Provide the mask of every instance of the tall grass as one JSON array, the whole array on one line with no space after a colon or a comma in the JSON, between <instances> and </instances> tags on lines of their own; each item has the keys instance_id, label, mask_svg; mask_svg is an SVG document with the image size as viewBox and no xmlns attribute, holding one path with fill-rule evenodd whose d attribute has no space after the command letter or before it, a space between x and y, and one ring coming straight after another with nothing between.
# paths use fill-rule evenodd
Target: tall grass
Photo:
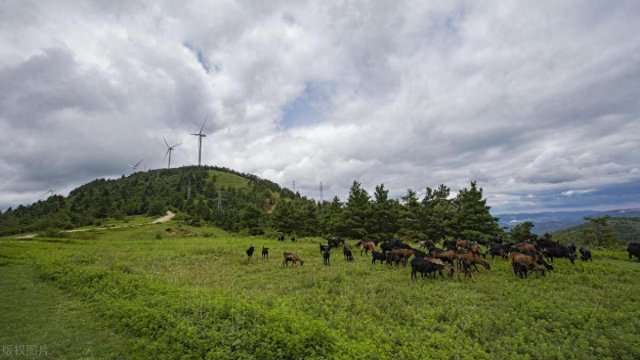
<instances>
[{"instance_id":1,"label":"tall grass","mask_svg":"<svg viewBox=\"0 0 640 360\"><path fill-rule=\"evenodd\" d=\"M507 262L495 259L491 271L481 271L474 282L454 278L410 280L409 268L371 265L370 258L355 253L356 262L345 262L339 249L333 253L330 266L323 266L318 247L319 239L303 239L294 244L256 237L252 238L227 235L214 229L200 229L214 236L182 238L165 236L160 241L153 237L158 227L139 227L100 235L100 239L65 242L3 242L0 252L7 257L23 256L33 260L42 281L58 288L96 309L99 316L118 332L132 337L140 349L159 358L249 358L272 359L325 358L363 359L442 358L470 359L499 358L565 359L569 358L640 359L640 295L637 290L640 266L618 251L595 251L593 264L578 262L574 265L563 259L556 260L556 269L545 277L534 275L523 281L513 275ZM297 251L305 260L304 266L282 267L282 251ZM261 245L270 247L270 260L260 259ZM243 252L251 244L258 249L250 261Z\"/></svg>"}]
</instances>

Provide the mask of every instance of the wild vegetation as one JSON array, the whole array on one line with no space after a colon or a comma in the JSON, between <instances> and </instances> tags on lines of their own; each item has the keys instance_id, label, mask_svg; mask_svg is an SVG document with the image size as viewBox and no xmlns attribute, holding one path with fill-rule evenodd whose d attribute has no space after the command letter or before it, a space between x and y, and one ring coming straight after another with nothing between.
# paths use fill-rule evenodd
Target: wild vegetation
<instances>
[{"instance_id":1,"label":"wild vegetation","mask_svg":"<svg viewBox=\"0 0 640 360\"><path fill-rule=\"evenodd\" d=\"M640 217L612 217L605 216L596 218L587 218L587 223L558 231L554 233L554 237L563 242L572 242L578 244L584 244L602 246L618 246L616 245L640 241Z\"/></svg>"},{"instance_id":2,"label":"wild vegetation","mask_svg":"<svg viewBox=\"0 0 640 360\"><path fill-rule=\"evenodd\" d=\"M340 248L332 250L331 266L324 266L317 244L327 242L320 238L300 238L294 243L266 237L232 234L213 227L194 227L171 222L159 225L139 225L133 219L130 226L71 233L60 239L0 240L0 277L3 320L0 324L0 344L47 344L49 358L91 357L98 358L326 359L448 358L471 359L508 358L553 359L577 358L632 359L640 357L640 314L637 284L640 279L640 267L622 251L595 250L593 263L555 259L555 269L544 277L534 274L523 280L513 275L509 262L498 258L491 260L491 270L475 273L475 282L454 277L410 280L410 268L371 264L371 258L354 252L355 262L344 261ZM305 261L304 265L282 267L282 251L295 251ZM248 258L245 251L250 246L270 248L270 259ZM78 341L62 341L61 329ZM79 322L67 320L66 316L78 316Z\"/></svg>"},{"instance_id":3,"label":"wild vegetation","mask_svg":"<svg viewBox=\"0 0 640 360\"><path fill-rule=\"evenodd\" d=\"M168 209L178 212L181 219L194 226L214 225L229 231L253 235L281 232L303 236L335 235L344 237L382 240L397 235L408 238L437 240L448 237L460 237L471 240L487 240L501 233L496 219L491 216L482 190L474 181L451 199L450 189L444 184L435 189L427 188L424 198L420 199L414 190L409 189L401 200L391 199L383 184L378 185L372 196L354 180L345 203L338 198L320 203L255 176L237 173L227 169L208 167L186 167L177 169L140 172L114 180L99 179L73 190L67 198L57 195L28 206L22 206L0 213L0 235L65 229L101 223L108 219L120 220L133 215L161 215Z\"/></svg>"}]
</instances>

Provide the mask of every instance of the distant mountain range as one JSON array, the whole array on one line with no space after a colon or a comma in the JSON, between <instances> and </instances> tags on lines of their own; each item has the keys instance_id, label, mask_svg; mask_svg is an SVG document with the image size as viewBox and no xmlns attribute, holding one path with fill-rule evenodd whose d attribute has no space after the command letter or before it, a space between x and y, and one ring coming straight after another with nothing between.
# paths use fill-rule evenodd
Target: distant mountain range
<instances>
[{"instance_id":1,"label":"distant mountain range","mask_svg":"<svg viewBox=\"0 0 640 360\"><path fill-rule=\"evenodd\" d=\"M499 226L504 227L511 228L523 221L530 221L534 223L533 233L542 234L546 232L551 232L579 225L585 223L584 216L598 217L608 215L614 217L640 217L640 209L617 209L619 210L599 211L580 211L558 212L524 213L515 213L499 214L494 216L499 217Z\"/></svg>"}]
</instances>

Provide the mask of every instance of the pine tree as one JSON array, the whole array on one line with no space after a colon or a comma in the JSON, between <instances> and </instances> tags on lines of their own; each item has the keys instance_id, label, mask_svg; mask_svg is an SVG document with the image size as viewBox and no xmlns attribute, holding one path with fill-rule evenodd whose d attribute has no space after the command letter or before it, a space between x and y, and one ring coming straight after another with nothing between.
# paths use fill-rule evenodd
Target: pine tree
<instances>
[{"instance_id":1,"label":"pine tree","mask_svg":"<svg viewBox=\"0 0 640 360\"><path fill-rule=\"evenodd\" d=\"M439 241L453 235L452 227L455 216L454 208L452 202L449 198L450 194L450 188L442 184L436 189L427 187L425 196L422 201L423 211L423 215L421 218L421 227L428 240Z\"/></svg>"},{"instance_id":2,"label":"pine tree","mask_svg":"<svg viewBox=\"0 0 640 360\"><path fill-rule=\"evenodd\" d=\"M473 241L484 240L488 240L500 232L497 219L492 217L489 211L490 207L486 205L486 199L483 199L482 188L478 188L475 181L471 181L471 188L465 188L460 191L453 202L455 213L454 221L452 230L455 237Z\"/></svg>"},{"instance_id":3,"label":"pine tree","mask_svg":"<svg viewBox=\"0 0 640 360\"><path fill-rule=\"evenodd\" d=\"M319 215L319 221L322 234L329 236L347 236L342 225L344 216L343 213L343 204L336 195L332 200L333 201L321 205L321 211Z\"/></svg>"},{"instance_id":4,"label":"pine tree","mask_svg":"<svg viewBox=\"0 0 640 360\"><path fill-rule=\"evenodd\" d=\"M371 221L369 223L369 227L368 232L372 238L382 241L391 238L399 229L398 221L399 215L399 208L396 202L388 198L388 190L384 190L384 184L376 186L374 194L374 200L371 207Z\"/></svg>"},{"instance_id":5,"label":"pine tree","mask_svg":"<svg viewBox=\"0 0 640 360\"><path fill-rule=\"evenodd\" d=\"M422 232L420 219L422 218L422 207L415 191L409 188L406 195L402 197L403 203L400 212L400 217L399 221L400 227L400 232L401 237L411 240L416 240L425 238L425 234Z\"/></svg>"},{"instance_id":6,"label":"pine tree","mask_svg":"<svg viewBox=\"0 0 640 360\"><path fill-rule=\"evenodd\" d=\"M370 211L371 206L369 201L370 197L366 191L361 188L361 184L356 181L354 181L350 189L349 196L344 209L344 216L342 225L346 236L356 239L362 239L367 236L368 220L369 222L371 212Z\"/></svg>"},{"instance_id":7,"label":"pine tree","mask_svg":"<svg viewBox=\"0 0 640 360\"><path fill-rule=\"evenodd\" d=\"M534 241L537 236L531 231L534 226L533 222L529 221L525 221L519 223L509 231L508 235L511 239L512 243L513 242Z\"/></svg>"}]
</instances>

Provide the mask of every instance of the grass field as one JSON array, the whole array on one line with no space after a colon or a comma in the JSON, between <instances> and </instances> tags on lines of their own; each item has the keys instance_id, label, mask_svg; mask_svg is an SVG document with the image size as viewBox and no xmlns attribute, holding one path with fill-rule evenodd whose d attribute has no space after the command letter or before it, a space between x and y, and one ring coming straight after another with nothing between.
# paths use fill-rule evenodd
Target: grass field
<instances>
[{"instance_id":1,"label":"grass field","mask_svg":"<svg viewBox=\"0 0 640 360\"><path fill-rule=\"evenodd\" d=\"M594 251L594 262L571 264L563 259L556 260L555 269L544 278L536 275L524 280L514 277L506 261L494 259L491 272L481 271L473 282L453 278L410 281L410 269L370 265L370 258L355 253L355 263L344 262L340 251L333 253L331 266L324 267L317 247L321 239L301 239L295 244L270 239L235 236L213 228L183 228L173 223L74 233L63 239L0 240L0 345L46 345L46 358L125 358L296 359L300 358L373 359L640 359L640 263L629 261L623 251ZM281 252L296 251L306 260L304 266L282 267ZM251 243L257 247L253 259L248 261L244 251ZM270 247L271 260L260 259L261 245Z\"/></svg>"},{"instance_id":2,"label":"grass field","mask_svg":"<svg viewBox=\"0 0 640 360\"><path fill-rule=\"evenodd\" d=\"M210 178L215 178L215 182L218 187L223 188L234 188L238 190L244 190L249 188L250 184L249 180L238 175L232 173L216 170L209 170Z\"/></svg>"}]
</instances>

